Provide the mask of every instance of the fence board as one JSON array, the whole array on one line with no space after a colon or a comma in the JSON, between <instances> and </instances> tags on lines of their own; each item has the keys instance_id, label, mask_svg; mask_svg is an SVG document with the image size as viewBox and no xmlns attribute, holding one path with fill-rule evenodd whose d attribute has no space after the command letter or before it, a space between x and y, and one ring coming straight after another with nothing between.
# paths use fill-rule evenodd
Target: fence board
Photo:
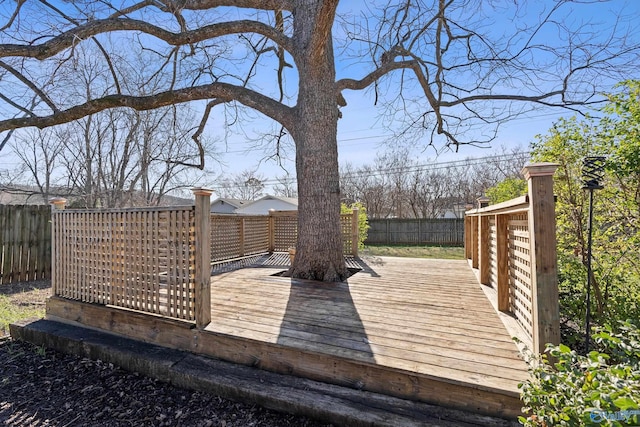
<instances>
[{"instance_id":1,"label":"fence board","mask_svg":"<svg viewBox=\"0 0 640 427\"><path fill-rule=\"evenodd\" d=\"M369 227L368 234L365 244L406 245L431 245L462 246L464 243L464 219L428 219L424 218L418 219L410 219L393 218L389 219L369 219Z\"/></svg>"},{"instance_id":2,"label":"fence board","mask_svg":"<svg viewBox=\"0 0 640 427\"><path fill-rule=\"evenodd\" d=\"M7 284L16 282L47 279L51 277L51 264L50 260L51 244L50 208L46 206L26 206L0 205L0 284Z\"/></svg>"}]
</instances>

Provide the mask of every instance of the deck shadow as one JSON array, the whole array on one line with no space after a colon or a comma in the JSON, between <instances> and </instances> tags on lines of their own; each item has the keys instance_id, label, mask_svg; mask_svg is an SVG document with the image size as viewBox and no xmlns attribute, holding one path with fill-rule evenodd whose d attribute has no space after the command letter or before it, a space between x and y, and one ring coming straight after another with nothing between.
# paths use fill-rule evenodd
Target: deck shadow
<instances>
[{"instance_id":1,"label":"deck shadow","mask_svg":"<svg viewBox=\"0 0 640 427\"><path fill-rule=\"evenodd\" d=\"M281 325L277 343L285 346L325 353L334 356L346 357L360 361L375 363L375 358L364 326L351 295L348 282L337 282L329 283L307 280L291 279L289 295L285 312ZM357 379L353 383L357 388Z\"/></svg>"},{"instance_id":2,"label":"deck shadow","mask_svg":"<svg viewBox=\"0 0 640 427\"><path fill-rule=\"evenodd\" d=\"M224 261L214 262L211 267L211 275L213 276L245 268L290 268L290 262L289 253L275 252L273 253L261 253ZM346 267L352 270L362 271L369 274L373 277L381 277L373 268L372 265L384 265L384 262L378 258L367 257L366 260L359 257L349 256L345 256Z\"/></svg>"},{"instance_id":3,"label":"deck shadow","mask_svg":"<svg viewBox=\"0 0 640 427\"><path fill-rule=\"evenodd\" d=\"M380 258L368 257L365 259L358 257L354 257L352 260L352 264L361 270L361 272L368 274L372 277L381 277L379 273L374 270L373 265L383 266L384 262Z\"/></svg>"}]
</instances>

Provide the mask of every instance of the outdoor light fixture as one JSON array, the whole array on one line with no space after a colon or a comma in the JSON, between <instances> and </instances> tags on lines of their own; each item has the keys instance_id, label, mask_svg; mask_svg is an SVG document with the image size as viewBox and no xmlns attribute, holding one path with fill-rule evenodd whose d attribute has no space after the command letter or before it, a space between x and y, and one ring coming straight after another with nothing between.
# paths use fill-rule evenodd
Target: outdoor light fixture
<instances>
[{"instance_id":1,"label":"outdoor light fixture","mask_svg":"<svg viewBox=\"0 0 640 427\"><path fill-rule=\"evenodd\" d=\"M592 263L592 236L593 214L593 195L595 190L604 188L601 184L604 174L604 169L606 158L601 156L584 157L583 166L583 189L589 190L589 209L588 232L587 255L587 285L586 308L585 348L587 353L589 352L590 336L590 319L591 315L590 311L591 305L590 299L591 291Z\"/></svg>"},{"instance_id":2,"label":"outdoor light fixture","mask_svg":"<svg viewBox=\"0 0 640 427\"><path fill-rule=\"evenodd\" d=\"M583 164L583 189L592 190L604 188L600 183L604 175L604 169L606 158L602 156L594 156L590 157L585 157Z\"/></svg>"}]
</instances>

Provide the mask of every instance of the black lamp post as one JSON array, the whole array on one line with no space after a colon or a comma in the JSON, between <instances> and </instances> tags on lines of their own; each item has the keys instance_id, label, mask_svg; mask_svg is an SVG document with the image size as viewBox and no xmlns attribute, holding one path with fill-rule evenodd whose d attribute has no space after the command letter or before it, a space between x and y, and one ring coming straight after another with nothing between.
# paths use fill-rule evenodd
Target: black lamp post
<instances>
[{"instance_id":1,"label":"black lamp post","mask_svg":"<svg viewBox=\"0 0 640 427\"><path fill-rule=\"evenodd\" d=\"M594 190L603 188L600 182L604 175L605 157L599 156L584 157L583 168L583 189L589 190L589 208L588 231L587 254L587 284L586 307L586 316L585 345L586 353L589 353L590 339L590 331L591 303L590 299L591 293L592 262L592 237L593 215L593 200Z\"/></svg>"}]
</instances>

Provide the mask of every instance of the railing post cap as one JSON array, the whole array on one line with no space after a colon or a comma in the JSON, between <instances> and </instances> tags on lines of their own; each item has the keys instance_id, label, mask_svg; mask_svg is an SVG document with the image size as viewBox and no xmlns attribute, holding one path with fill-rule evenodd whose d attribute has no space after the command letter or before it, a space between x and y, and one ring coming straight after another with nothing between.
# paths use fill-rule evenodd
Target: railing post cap
<instances>
[{"instance_id":1,"label":"railing post cap","mask_svg":"<svg viewBox=\"0 0 640 427\"><path fill-rule=\"evenodd\" d=\"M64 205L67 203L67 199L62 197L57 197L49 200L49 204L53 205L56 207L61 206L59 205Z\"/></svg>"},{"instance_id":2,"label":"railing post cap","mask_svg":"<svg viewBox=\"0 0 640 427\"><path fill-rule=\"evenodd\" d=\"M477 199L478 208L488 207L486 206L488 206L491 199L485 195L482 196L477 198L476 201Z\"/></svg>"},{"instance_id":3,"label":"railing post cap","mask_svg":"<svg viewBox=\"0 0 640 427\"><path fill-rule=\"evenodd\" d=\"M213 190L200 187L195 187L191 189L192 193L197 196L211 196L211 195L213 192Z\"/></svg>"},{"instance_id":4,"label":"railing post cap","mask_svg":"<svg viewBox=\"0 0 640 427\"><path fill-rule=\"evenodd\" d=\"M530 179L531 177L546 176L553 175L560 164L555 163L545 162L541 162L537 163L529 164L525 165L521 173L523 174L525 179Z\"/></svg>"}]
</instances>

